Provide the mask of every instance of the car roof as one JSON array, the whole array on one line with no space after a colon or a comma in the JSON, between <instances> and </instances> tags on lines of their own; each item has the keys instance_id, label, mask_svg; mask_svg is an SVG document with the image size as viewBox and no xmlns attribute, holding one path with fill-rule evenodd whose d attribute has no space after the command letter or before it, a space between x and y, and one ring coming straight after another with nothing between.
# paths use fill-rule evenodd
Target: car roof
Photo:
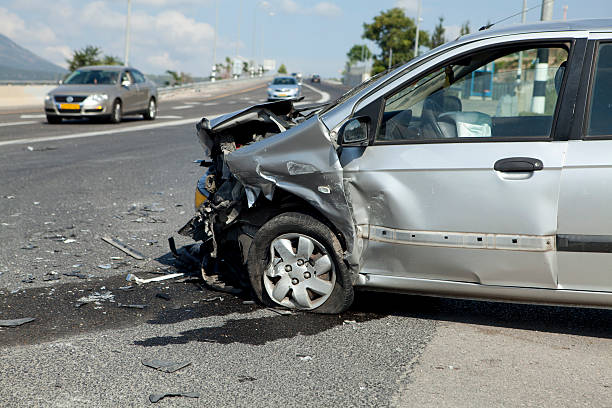
<instances>
[{"instance_id":1,"label":"car roof","mask_svg":"<svg viewBox=\"0 0 612 408\"><path fill-rule=\"evenodd\" d=\"M525 24L515 24L498 27L494 26L488 29L480 31L460 37L461 40L467 40L471 41L495 36L512 35L516 34L548 32L571 31L612 32L612 19L587 19L577 20L540 22Z\"/></svg>"},{"instance_id":2,"label":"car roof","mask_svg":"<svg viewBox=\"0 0 612 408\"><path fill-rule=\"evenodd\" d=\"M296 79L292 76L277 76L275 77L273 78L275 79Z\"/></svg>"},{"instance_id":3,"label":"car roof","mask_svg":"<svg viewBox=\"0 0 612 408\"><path fill-rule=\"evenodd\" d=\"M79 70L85 71L88 70L96 70L115 71L121 71L125 69L133 69L135 68L130 67L115 65L97 65L93 66L87 66L76 68Z\"/></svg>"}]
</instances>

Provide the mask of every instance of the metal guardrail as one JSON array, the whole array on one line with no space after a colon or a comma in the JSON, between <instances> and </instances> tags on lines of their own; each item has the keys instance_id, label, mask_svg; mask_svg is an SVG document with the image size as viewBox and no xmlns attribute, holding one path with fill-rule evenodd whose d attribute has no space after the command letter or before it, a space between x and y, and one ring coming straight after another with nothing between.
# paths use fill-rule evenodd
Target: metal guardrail
<instances>
[{"instance_id":1,"label":"metal guardrail","mask_svg":"<svg viewBox=\"0 0 612 408\"><path fill-rule=\"evenodd\" d=\"M198 89L210 86L214 86L216 84L224 84L238 82L242 82L252 80L256 80L266 78L265 74L264 76L260 77L249 77L234 79L230 79L216 80L215 82L207 81L198 82L186 84L164 87L158 87L157 89L159 94L163 94L171 92L176 90L191 89Z\"/></svg>"}]
</instances>

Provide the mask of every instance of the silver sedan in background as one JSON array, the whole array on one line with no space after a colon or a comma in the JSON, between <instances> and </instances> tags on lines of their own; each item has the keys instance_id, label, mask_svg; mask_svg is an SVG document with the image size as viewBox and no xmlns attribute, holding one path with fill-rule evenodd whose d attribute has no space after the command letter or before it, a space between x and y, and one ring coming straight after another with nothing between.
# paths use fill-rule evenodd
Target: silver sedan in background
<instances>
[{"instance_id":1,"label":"silver sedan in background","mask_svg":"<svg viewBox=\"0 0 612 408\"><path fill-rule=\"evenodd\" d=\"M71 73L61 85L47 94L44 104L48 123L59 123L65 118L79 118L83 117L96 118L104 118L113 123L119 123L124 115L131 114L142 114L145 119L152 120L156 118L158 97L156 86L139 71L131 67L117 66L91 66L80 68Z\"/></svg>"},{"instance_id":2,"label":"silver sedan in background","mask_svg":"<svg viewBox=\"0 0 612 408\"><path fill-rule=\"evenodd\" d=\"M297 79L291 76L283 76L274 78L272 82L268 84L268 90L267 88L268 97L268 101L281 100L291 99L291 100L299 98L301 95L301 87L298 82Z\"/></svg>"}]
</instances>

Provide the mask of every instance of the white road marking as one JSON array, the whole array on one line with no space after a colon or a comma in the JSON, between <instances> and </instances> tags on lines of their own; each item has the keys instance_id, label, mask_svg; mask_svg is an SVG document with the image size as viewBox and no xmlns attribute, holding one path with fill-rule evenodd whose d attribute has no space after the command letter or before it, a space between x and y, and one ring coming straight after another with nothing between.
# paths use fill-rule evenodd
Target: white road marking
<instances>
[{"instance_id":1,"label":"white road marking","mask_svg":"<svg viewBox=\"0 0 612 408\"><path fill-rule=\"evenodd\" d=\"M216 102L209 102L207 103L203 103L202 106L213 106L217 104Z\"/></svg>"},{"instance_id":2,"label":"white road marking","mask_svg":"<svg viewBox=\"0 0 612 408\"><path fill-rule=\"evenodd\" d=\"M0 147L11 145L26 144L44 142L63 140L82 138L95 137L105 135L115 134L160 128L170 126L176 126L188 124L192 124L195 126L196 122L202 118L200 117L193 118L190 118L172 121L134 126L105 130L54 136L38 137L19 139L4 141L0 142ZM207 118L212 119L221 115L214 115Z\"/></svg>"},{"instance_id":3,"label":"white road marking","mask_svg":"<svg viewBox=\"0 0 612 408\"><path fill-rule=\"evenodd\" d=\"M47 116L44 114L23 114L19 117L22 119L31 119L44 118Z\"/></svg>"},{"instance_id":4,"label":"white road marking","mask_svg":"<svg viewBox=\"0 0 612 408\"><path fill-rule=\"evenodd\" d=\"M0 123L0 127L13 126L30 124L37 123L37 121L19 121L21 122L16 122Z\"/></svg>"},{"instance_id":5,"label":"white road marking","mask_svg":"<svg viewBox=\"0 0 612 408\"><path fill-rule=\"evenodd\" d=\"M307 88L320 94L321 96L322 97L318 100L313 103L324 103L329 101L330 100L330 96L329 93L322 91L304 83L303 82L303 86L307 87Z\"/></svg>"},{"instance_id":6,"label":"white road marking","mask_svg":"<svg viewBox=\"0 0 612 408\"><path fill-rule=\"evenodd\" d=\"M178 106L172 107L173 110L177 110L193 108L195 106L193 105L186 105L182 106Z\"/></svg>"},{"instance_id":7,"label":"white road marking","mask_svg":"<svg viewBox=\"0 0 612 408\"><path fill-rule=\"evenodd\" d=\"M179 119L183 118L182 116L174 115L158 115L157 118L160 119Z\"/></svg>"}]
</instances>

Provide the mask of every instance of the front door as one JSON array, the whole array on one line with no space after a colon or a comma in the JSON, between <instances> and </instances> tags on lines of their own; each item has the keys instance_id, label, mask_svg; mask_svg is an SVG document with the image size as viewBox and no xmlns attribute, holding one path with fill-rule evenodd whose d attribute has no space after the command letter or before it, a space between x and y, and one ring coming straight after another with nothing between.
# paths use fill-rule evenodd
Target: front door
<instances>
[{"instance_id":1,"label":"front door","mask_svg":"<svg viewBox=\"0 0 612 408\"><path fill-rule=\"evenodd\" d=\"M561 170L567 142L553 140L553 125L570 48L570 42L557 44L531 45L491 48L445 62L418 77L405 80L384 97L383 110L373 143L344 167L357 223L361 225L362 235L368 237L361 273L468 282L494 285L557 288L557 272L555 244L557 229L557 210Z\"/></svg>"}]
</instances>

